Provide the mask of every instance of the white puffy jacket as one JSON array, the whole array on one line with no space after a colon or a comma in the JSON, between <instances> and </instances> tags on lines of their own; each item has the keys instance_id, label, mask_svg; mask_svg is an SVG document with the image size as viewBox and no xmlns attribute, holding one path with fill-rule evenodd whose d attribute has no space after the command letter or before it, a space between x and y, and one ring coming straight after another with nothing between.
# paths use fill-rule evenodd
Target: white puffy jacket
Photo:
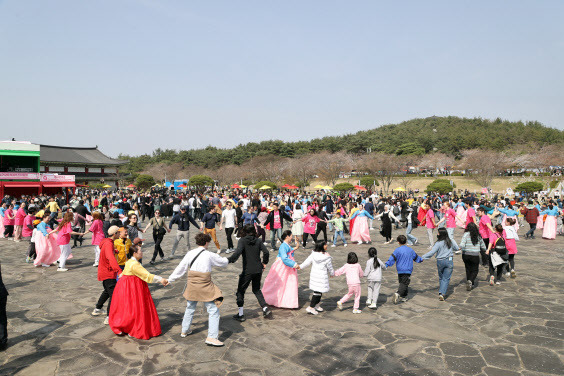
<instances>
[{"instance_id":1,"label":"white puffy jacket","mask_svg":"<svg viewBox=\"0 0 564 376\"><path fill-rule=\"evenodd\" d=\"M300 270L312 264L312 268L310 274L309 288L314 291L325 293L330 290L329 281L329 275L334 275L334 270L332 264L332 258L327 252L318 252L312 251L309 257L300 265Z\"/></svg>"}]
</instances>

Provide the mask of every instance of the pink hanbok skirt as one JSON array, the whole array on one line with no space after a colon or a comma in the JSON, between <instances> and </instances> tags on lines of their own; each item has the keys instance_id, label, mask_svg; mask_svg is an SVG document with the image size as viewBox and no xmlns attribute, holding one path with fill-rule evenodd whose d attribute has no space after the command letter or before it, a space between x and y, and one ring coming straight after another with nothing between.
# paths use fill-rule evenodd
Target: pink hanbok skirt
<instances>
[{"instance_id":1,"label":"pink hanbok skirt","mask_svg":"<svg viewBox=\"0 0 564 376\"><path fill-rule=\"evenodd\" d=\"M41 233L37 233L35 237L35 246L37 255L33 265L37 266L41 266L43 264L50 265L57 261L60 258L61 252L59 245L57 243L57 234L53 234L48 237L45 236Z\"/></svg>"},{"instance_id":2,"label":"pink hanbok skirt","mask_svg":"<svg viewBox=\"0 0 564 376\"><path fill-rule=\"evenodd\" d=\"M297 270L285 265L280 258L277 258L270 269L262 288L263 295L267 304L281 308L298 308L298 285Z\"/></svg>"},{"instance_id":3,"label":"pink hanbok skirt","mask_svg":"<svg viewBox=\"0 0 564 376\"><path fill-rule=\"evenodd\" d=\"M351 232L351 242L356 242L363 241L367 242L371 241L369 231L369 227L367 217L356 217L354 222L354 226Z\"/></svg>"},{"instance_id":4,"label":"pink hanbok skirt","mask_svg":"<svg viewBox=\"0 0 564 376\"><path fill-rule=\"evenodd\" d=\"M467 210L465 209L461 206L459 206L456 211L457 216L456 221L456 225L461 228L464 228L465 230L466 224L466 219L465 221L467 214ZM464 219L464 220L461 221L458 217L460 217Z\"/></svg>"},{"instance_id":5,"label":"pink hanbok skirt","mask_svg":"<svg viewBox=\"0 0 564 376\"><path fill-rule=\"evenodd\" d=\"M542 238L547 239L555 239L557 230L557 219L556 217L551 215L547 215L544 225Z\"/></svg>"},{"instance_id":6,"label":"pink hanbok skirt","mask_svg":"<svg viewBox=\"0 0 564 376\"><path fill-rule=\"evenodd\" d=\"M3 224L3 222L0 217L0 238L4 238L4 234L5 228Z\"/></svg>"},{"instance_id":7,"label":"pink hanbok skirt","mask_svg":"<svg viewBox=\"0 0 564 376\"><path fill-rule=\"evenodd\" d=\"M517 250L516 241L515 239L506 239L506 247L509 255L510 254L517 254Z\"/></svg>"},{"instance_id":8,"label":"pink hanbok skirt","mask_svg":"<svg viewBox=\"0 0 564 376\"><path fill-rule=\"evenodd\" d=\"M537 221L537 227L535 228L539 229L543 229L544 225L544 215L539 215Z\"/></svg>"}]
</instances>

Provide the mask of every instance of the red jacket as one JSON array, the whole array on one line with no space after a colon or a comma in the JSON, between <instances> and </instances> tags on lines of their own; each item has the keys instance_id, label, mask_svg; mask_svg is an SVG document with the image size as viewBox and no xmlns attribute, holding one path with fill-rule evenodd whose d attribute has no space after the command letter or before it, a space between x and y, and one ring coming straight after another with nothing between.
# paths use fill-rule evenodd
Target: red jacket
<instances>
[{"instance_id":1,"label":"red jacket","mask_svg":"<svg viewBox=\"0 0 564 376\"><path fill-rule=\"evenodd\" d=\"M100 256L98 268L98 280L103 281L109 279L116 279L118 274L122 271L117 262L115 255L114 243L111 238L104 238L100 243Z\"/></svg>"}]
</instances>

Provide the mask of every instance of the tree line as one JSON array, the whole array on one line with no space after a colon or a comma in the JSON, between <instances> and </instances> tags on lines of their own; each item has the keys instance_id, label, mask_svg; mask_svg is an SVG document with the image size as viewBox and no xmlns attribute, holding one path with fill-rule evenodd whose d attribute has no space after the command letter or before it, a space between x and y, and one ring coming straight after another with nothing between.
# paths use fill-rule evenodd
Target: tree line
<instances>
[{"instance_id":1,"label":"tree line","mask_svg":"<svg viewBox=\"0 0 564 376\"><path fill-rule=\"evenodd\" d=\"M310 141L286 142L274 140L241 144L229 149L221 149L210 145L205 148L189 150L157 149L150 155L146 154L135 156L120 154L119 158L131 161L125 168L126 172L135 173L142 171L148 166L161 163L178 163L184 166L192 165L207 168L214 168L226 165L240 165L256 157L267 156L276 156L282 158L294 158L305 155L323 152L333 153L342 151L351 154L371 152L398 155L411 155L415 156L438 152L457 158L461 157L463 151L469 149L505 150L516 145L532 145L538 148L548 144L564 144L564 131L547 127L538 122L512 122L499 119L489 120L480 118L434 117L414 119L397 124L384 125L378 128L340 136L331 136L314 139Z\"/></svg>"}]
</instances>

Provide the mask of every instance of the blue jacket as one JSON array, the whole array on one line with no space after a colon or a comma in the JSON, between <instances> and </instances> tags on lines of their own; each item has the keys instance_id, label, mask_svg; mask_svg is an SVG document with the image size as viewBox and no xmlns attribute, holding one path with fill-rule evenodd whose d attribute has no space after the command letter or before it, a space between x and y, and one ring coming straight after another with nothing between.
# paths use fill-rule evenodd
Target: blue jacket
<instances>
[{"instance_id":1,"label":"blue jacket","mask_svg":"<svg viewBox=\"0 0 564 376\"><path fill-rule=\"evenodd\" d=\"M423 260L421 257L417 255L413 249L405 245L402 245L394 250L388 261L385 263L386 267L393 266L396 262L396 267L398 274L411 274L413 270L413 260L420 264Z\"/></svg>"}]
</instances>

